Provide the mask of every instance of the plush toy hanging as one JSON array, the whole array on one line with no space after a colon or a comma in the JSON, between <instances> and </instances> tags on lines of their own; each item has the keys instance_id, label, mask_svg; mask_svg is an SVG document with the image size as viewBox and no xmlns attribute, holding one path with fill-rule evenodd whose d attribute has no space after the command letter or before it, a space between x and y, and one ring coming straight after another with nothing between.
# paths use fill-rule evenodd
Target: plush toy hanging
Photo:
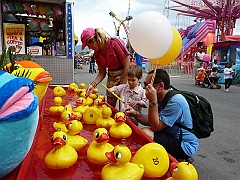
<instances>
[{"instance_id":1,"label":"plush toy hanging","mask_svg":"<svg viewBox=\"0 0 240 180\"><path fill-rule=\"evenodd\" d=\"M28 2L24 3L23 4L24 10L28 15L33 14L33 9L32 11L31 4Z\"/></svg>"}]
</instances>

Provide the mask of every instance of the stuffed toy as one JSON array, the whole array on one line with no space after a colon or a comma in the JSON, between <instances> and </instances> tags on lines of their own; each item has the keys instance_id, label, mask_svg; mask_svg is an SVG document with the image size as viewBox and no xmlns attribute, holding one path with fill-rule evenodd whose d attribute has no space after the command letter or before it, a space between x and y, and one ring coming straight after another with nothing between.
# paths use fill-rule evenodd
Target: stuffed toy
<instances>
[{"instance_id":1,"label":"stuffed toy","mask_svg":"<svg viewBox=\"0 0 240 180\"><path fill-rule=\"evenodd\" d=\"M15 70L11 73L14 75L20 77L26 77L30 79L34 82L35 86L32 92L34 92L38 97L40 101L45 94L47 90L48 86L52 79L49 73L50 72L45 71L40 65L35 62L27 60L22 60L24 61L19 61L15 62L14 68ZM11 65L10 63L9 67Z\"/></svg>"},{"instance_id":2,"label":"stuffed toy","mask_svg":"<svg viewBox=\"0 0 240 180\"><path fill-rule=\"evenodd\" d=\"M23 160L29 151L33 141L35 134L38 122L39 117L38 98L32 91L34 88L34 83L31 79L22 77L17 77L7 72L0 70L0 135L0 143L1 147L0 160L0 179L8 174L18 166Z\"/></svg>"}]
</instances>

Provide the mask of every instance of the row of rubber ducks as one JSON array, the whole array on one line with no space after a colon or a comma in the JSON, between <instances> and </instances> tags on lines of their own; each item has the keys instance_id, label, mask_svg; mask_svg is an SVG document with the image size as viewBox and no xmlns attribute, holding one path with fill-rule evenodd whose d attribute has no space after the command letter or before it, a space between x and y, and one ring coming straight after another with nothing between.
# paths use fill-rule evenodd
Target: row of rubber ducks
<instances>
[{"instance_id":1,"label":"row of rubber ducks","mask_svg":"<svg viewBox=\"0 0 240 180\"><path fill-rule=\"evenodd\" d=\"M78 94L80 97L76 100L77 107L73 108L70 105L62 106L62 97L66 95L65 89L59 86L56 86L53 91L55 96L54 101L54 106L49 108L49 113L53 115L60 115L62 122L54 122L53 126L56 131L52 137L52 141L54 148L46 155L44 162L47 167L53 169L60 169L67 168L75 164L78 158L78 154L77 151L87 146L88 140L81 136L80 133L83 128L82 122L86 124L96 124L96 129L93 133L93 139L87 149L87 157L90 162L96 164L106 164L101 173L102 179L141 179L142 176L151 177L160 177L166 174L169 168L169 159L168 154L162 146L156 143L150 143L143 146L136 153L132 159L131 156L131 152L127 146L123 143L114 147L109 141L110 136L123 139L131 136L132 132L131 128L125 123L126 117L123 112L117 112L113 118L111 118L113 110L104 103L104 96L100 95L97 95L98 89L95 90L94 96L86 96L85 84L81 83L79 88L74 82L68 86L68 92L72 92ZM179 163L172 168L172 177L167 179L177 180L180 179L193 180L198 179L196 169L190 164L185 164ZM180 168L184 166L186 168Z\"/></svg>"}]
</instances>

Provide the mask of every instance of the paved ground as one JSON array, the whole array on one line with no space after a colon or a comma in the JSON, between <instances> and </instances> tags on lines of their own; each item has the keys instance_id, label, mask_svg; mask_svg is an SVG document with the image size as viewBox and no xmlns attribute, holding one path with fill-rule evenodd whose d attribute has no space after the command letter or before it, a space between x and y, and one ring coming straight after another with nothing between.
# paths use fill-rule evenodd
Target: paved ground
<instances>
[{"instance_id":1,"label":"paved ground","mask_svg":"<svg viewBox=\"0 0 240 180\"><path fill-rule=\"evenodd\" d=\"M195 85L194 84L194 80L188 77L171 76L171 84L175 87L179 89L191 91L203 96L211 103L214 116L214 126L215 130L209 138L199 140L200 144L198 151L195 157L194 156L195 161L193 163L197 170L201 180L240 180L240 173L239 169L240 165L240 145L239 141L240 133L238 126L239 123L240 87L236 86L232 86L229 93L224 92L223 89L215 89L201 88ZM79 84L79 83L83 82L86 84L90 84L95 77L97 75L88 73L89 67L88 65L80 69L75 70L75 82ZM98 88L100 93L105 95L105 89L99 85ZM106 85L106 79L102 82ZM146 75L144 74L144 80Z\"/></svg>"}]
</instances>

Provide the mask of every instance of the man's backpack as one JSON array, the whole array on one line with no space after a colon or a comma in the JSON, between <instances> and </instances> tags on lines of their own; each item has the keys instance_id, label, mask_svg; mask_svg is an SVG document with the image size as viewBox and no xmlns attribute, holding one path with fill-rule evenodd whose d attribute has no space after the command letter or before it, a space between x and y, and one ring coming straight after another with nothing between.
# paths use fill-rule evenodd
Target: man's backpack
<instances>
[{"instance_id":1,"label":"man's backpack","mask_svg":"<svg viewBox=\"0 0 240 180\"><path fill-rule=\"evenodd\" d=\"M181 91L173 87L171 88L174 90L169 91L165 96L162 103L162 109L164 109L169 99L176 94L180 94L184 96L187 101L189 105L191 114L193 121L193 127L194 128L190 129L184 126L179 123L175 123L178 127L182 128L191 132L198 138L200 139L209 137L212 131L213 132L214 131L213 124L213 115L210 103L203 97L196 94L192 92L186 91Z\"/></svg>"}]
</instances>

